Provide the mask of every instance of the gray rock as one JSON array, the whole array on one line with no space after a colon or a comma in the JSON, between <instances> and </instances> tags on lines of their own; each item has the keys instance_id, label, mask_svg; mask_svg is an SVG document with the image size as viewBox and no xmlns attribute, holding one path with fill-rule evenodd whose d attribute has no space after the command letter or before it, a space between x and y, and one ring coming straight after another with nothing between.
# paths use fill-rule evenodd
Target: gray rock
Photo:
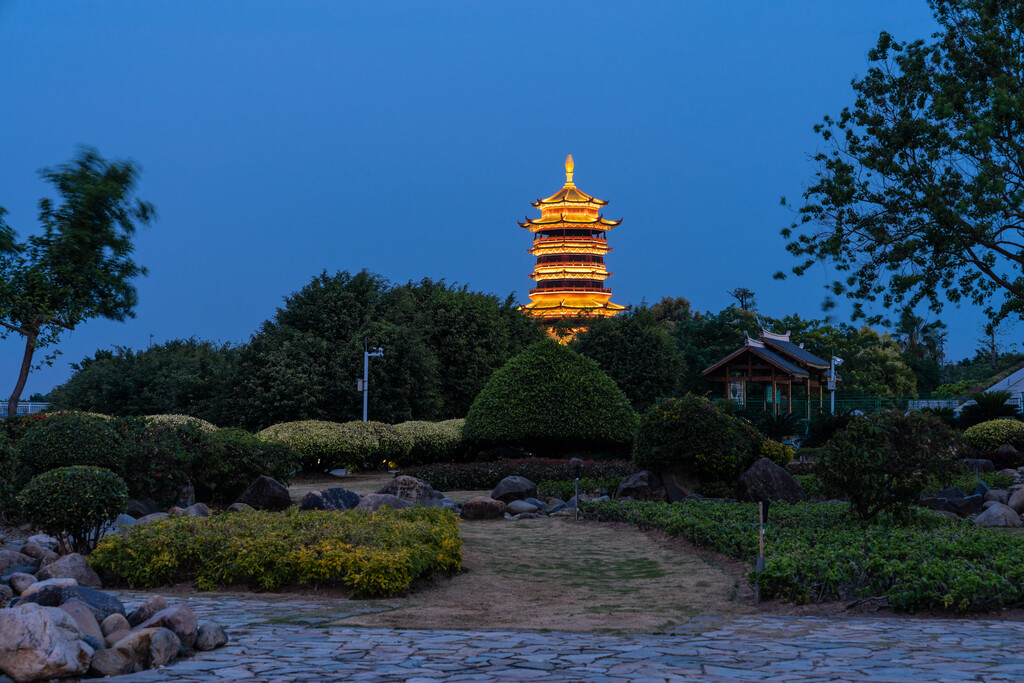
<instances>
[{"instance_id":1,"label":"gray rock","mask_svg":"<svg viewBox=\"0 0 1024 683\"><path fill-rule=\"evenodd\" d=\"M994 471L994 465L992 461L988 459L975 459L970 458L962 460L969 472L975 473L984 472L990 472Z\"/></svg>"},{"instance_id":2,"label":"gray rock","mask_svg":"<svg viewBox=\"0 0 1024 683\"><path fill-rule=\"evenodd\" d=\"M535 513L538 509L538 507L523 500L514 500L506 505L506 512L513 515L521 515L525 513Z\"/></svg>"},{"instance_id":3,"label":"gray rock","mask_svg":"<svg viewBox=\"0 0 1024 683\"><path fill-rule=\"evenodd\" d=\"M459 510L461 509L458 504L453 500L446 497L442 497L438 502L438 506L446 509L455 510Z\"/></svg>"},{"instance_id":4,"label":"gray rock","mask_svg":"<svg viewBox=\"0 0 1024 683\"><path fill-rule=\"evenodd\" d=\"M138 626L159 612L169 607L167 601L161 596L152 596L145 601L142 605L127 616L127 621L131 627Z\"/></svg>"},{"instance_id":5,"label":"gray rock","mask_svg":"<svg viewBox=\"0 0 1024 683\"><path fill-rule=\"evenodd\" d=\"M936 515L956 520L960 520L960 517L954 513L948 511L942 510L932 510L930 511Z\"/></svg>"},{"instance_id":6,"label":"gray rock","mask_svg":"<svg viewBox=\"0 0 1024 683\"><path fill-rule=\"evenodd\" d=\"M199 625L198 632L194 647L199 651L207 651L215 649L225 645L228 641L228 637L222 627L214 621L205 621Z\"/></svg>"},{"instance_id":7,"label":"gray rock","mask_svg":"<svg viewBox=\"0 0 1024 683\"><path fill-rule=\"evenodd\" d=\"M408 508L413 507L413 503L390 494L383 494L376 493L369 494L362 498L356 509L373 511L386 506L398 509Z\"/></svg>"},{"instance_id":8,"label":"gray rock","mask_svg":"<svg viewBox=\"0 0 1024 683\"><path fill-rule=\"evenodd\" d=\"M523 519L529 519L542 518L546 516L539 513L533 512L523 512L525 513L520 513L513 516L512 519L516 520Z\"/></svg>"},{"instance_id":9,"label":"gray rock","mask_svg":"<svg viewBox=\"0 0 1024 683\"><path fill-rule=\"evenodd\" d=\"M17 681L32 681L79 676L87 671L94 652L82 639L82 635L71 616L57 608L40 606L34 603L20 603L14 608L0 610L0 661L3 671Z\"/></svg>"},{"instance_id":10,"label":"gray rock","mask_svg":"<svg viewBox=\"0 0 1024 683\"><path fill-rule=\"evenodd\" d=\"M125 614L124 604L112 594L100 591L84 586L70 586L62 589L61 594L61 604L71 601L77 600L88 606L93 612L98 622L102 621L112 614Z\"/></svg>"},{"instance_id":11,"label":"gray rock","mask_svg":"<svg viewBox=\"0 0 1024 683\"><path fill-rule=\"evenodd\" d=\"M79 629L85 636L89 636L95 639L99 645L93 649L102 649L102 645L104 636L101 630L98 622L91 609L79 600L71 600L60 605L59 608L69 614L75 622Z\"/></svg>"},{"instance_id":12,"label":"gray rock","mask_svg":"<svg viewBox=\"0 0 1024 683\"><path fill-rule=\"evenodd\" d=\"M132 672L138 672L166 665L176 657L181 647L181 642L173 632L165 628L159 627L140 629L131 633L116 643L113 649L119 650L131 656L133 661Z\"/></svg>"},{"instance_id":13,"label":"gray rock","mask_svg":"<svg viewBox=\"0 0 1024 683\"><path fill-rule=\"evenodd\" d=\"M211 512L209 507L203 503L196 503L184 509L184 513L193 517L208 517Z\"/></svg>"},{"instance_id":14,"label":"gray rock","mask_svg":"<svg viewBox=\"0 0 1024 683\"><path fill-rule=\"evenodd\" d=\"M240 503L236 502L231 504L227 509L226 507L226 512L240 512L253 511L254 508L244 503Z\"/></svg>"},{"instance_id":15,"label":"gray rock","mask_svg":"<svg viewBox=\"0 0 1024 683\"><path fill-rule=\"evenodd\" d=\"M1002 454L1014 454L1018 453L1017 449L1013 446L1008 444L1003 444L996 449L996 452Z\"/></svg>"},{"instance_id":16,"label":"gray rock","mask_svg":"<svg viewBox=\"0 0 1024 683\"><path fill-rule=\"evenodd\" d=\"M169 513L163 512L157 512L141 517L136 520L136 526L147 524L156 521L167 519L170 517Z\"/></svg>"},{"instance_id":17,"label":"gray rock","mask_svg":"<svg viewBox=\"0 0 1024 683\"><path fill-rule=\"evenodd\" d=\"M1009 506L994 502L992 506L977 516L975 520L975 524L980 527L988 528L995 527L1021 527L1022 523L1019 514Z\"/></svg>"},{"instance_id":18,"label":"gray rock","mask_svg":"<svg viewBox=\"0 0 1024 683\"><path fill-rule=\"evenodd\" d=\"M626 497L636 500L655 501L667 501L667 493L660 476L656 473L644 469L625 478L620 484L615 494L615 498Z\"/></svg>"},{"instance_id":19,"label":"gray rock","mask_svg":"<svg viewBox=\"0 0 1024 683\"><path fill-rule=\"evenodd\" d=\"M491 498L498 500L507 504L514 500L524 500L525 498L537 496L537 489L535 484L524 477L518 476L511 476L501 480L491 494Z\"/></svg>"},{"instance_id":20,"label":"gray rock","mask_svg":"<svg viewBox=\"0 0 1024 683\"><path fill-rule=\"evenodd\" d=\"M488 497L479 496L470 499L463 504L461 515L463 519L473 520L499 519L503 517L506 507L505 503Z\"/></svg>"},{"instance_id":21,"label":"gray rock","mask_svg":"<svg viewBox=\"0 0 1024 683\"><path fill-rule=\"evenodd\" d=\"M37 582L36 578L33 574L23 573L15 573L10 576L9 581L10 584L15 593L19 595L23 593L28 587Z\"/></svg>"},{"instance_id":22,"label":"gray rock","mask_svg":"<svg viewBox=\"0 0 1024 683\"><path fill-rule=\"evenodd\" d=\"M539 509L537 510L543 510L547 507L545 503L537 498L530 498L524 499L524 502L533 505Z\"/></svg>"},{"instance_id":23,"label":"gray rock","mask_svg":"<svg viewBox=\"0 0 1024 683\"><path fill-rule=\"evenodd\" d=\"M198 631L198 622L190 607L183 604L176 604L161 610L138 626L142 630L161 627L168 629L174 633L186 650L191 650L195 642Z\"/></svg>"},{"instance_id":24,"label":"gray rock","mask_svg":"<svg viewBox=\"0 0 1024 683\"><path fill-rule=\"evenodd\" d=\"M752 465L745 473L740 476L737 488L738 499L753 502L757 502L762 500L779 501L790 503L797 503L806 500L806 496L795 478L787 471L767 458L761 458Z\"/></svg>"},{"instance_id":25,"label":"gray rock","mask_svg":"<svg viewBox=\"0 0 1024 683\"><path fill-rule=\"evenodd\" d=\"M960 499L966 497L966 493L958 487L950 487L940 491L934 495L935 498L948 499Z\"/></svg>"},{"instance_id":26,"label":"gray rock","mask_svg":"<svg viewBox=\"0 0 1024 683\"><path fill-rule=\"evenodd\" d=\"M131 633L130 629L124 628L113 631L105 636L104 640L107 647L111 647Z\"/></svg>"},{"instance_id":27,"label":"gray rock","mask_svg":"<svg viewBox=\"0 0 1024 683\"><path fill-rule=\"evenodd\" d=\"M993 500L988 500L983 503L982 508L984 510L986 510L994 505L998 504L998 502Z\"/></svg>"},{"instance_id":28,"label":"gray rock","mask_svg":"<svg viewBox=\"0 0 1024 683\"><path fill-rule=\"evenodd\" d=\"M1008 491L1001 489L993 489L984 494L983 499L986 501L993 501L1008 505L1009 495Z\"/></svg>"},{"instance_id":29,"label":"gray rock","mask_svg":"<svg viewBox=\"0 0 1024 683\"><path fill-rule=\"evenodd\" d=\"M1024 512L1024 488L1020 488L1013 492L1010 496L1007 504L1019 514Z\"/></svg>"},{"instance_id":30,"label":"gray rock","mask_svg":"<svg viewBox=\"0 0 1024 683\"><path fill-rule=\"evenodd\" d=\"M89 674L94 677L117 676L132 673L134 659L131 651L115 649L101 649L94 654L90 663Z\"/></svg>"},{"instance_id":31,"label":"gray rock","mask_svg":"<svg viewBox=\"0 0 1024 683\"><path fill-rule=\"evenodd\" d=\"M282 511L291 506L292 502L287 487L270 477L261 474L235 501L246 504L257 510Z\"/></svg>"},{"instance_id":32,"label":"gray rock","mask_svg":"<svg viewBox=\"0 0 1024 683\"><path fill-rule=\"evenodd\" d=\"M376 494L393 495L409 502L431 507L436 506L443 495L433 489L429 484L422 480L409 476L402 475L394 478L378 490Z\"/></svg>"},{"instance_id":33,"label":"gray rock","mask_svg":"<svg viewBox=\"0 0 1024 683\"><path fill-rule=\"evenodd\" d=\"M58 545L58 539L52 536L45 534L37 534L30 536L27 540L28 543L36 543L50 550L55 550Z\"/></svg>"},{"instance_id":34,"label":"gray rock","mask_svg":"<svg viewBox=\"0 0 1024 683\"><path fill-rule=\"evenodd\" d=\"M27 565L38 566L34 558L24 554L6 549L0 549L0 574L10 569Z\"/></svg>"},{"instance_id":35,"label":"gray rock","mask_svg":"<svg viewBox=\"0 0 1024 683\"><path fill-rule=\"evenodd\" d=\"M5 607L8 603L14 596L14 592L12 588L5 584L0 584L0 608Z\"/></svg>"},{"instance_id":36,"label":"gray rock","mask_svg":"<svg viewBox=\"0 0 1024 683\"><path fill-rule=\"evenodd\" d=\"M98 575L91 567L82 555L75 553L70 553L42 568L36 574L36 579L43 580L53 578L74 578L79 585L94 588L102 588L102 583Z\"/></svg>"},{"instance_id":37,"label":"gray rock","mask_svg":"<svg viewBox=\"0 0 1024 683\"><path fill-rule=\"evenodd\" d=\"M34 541L26 541L21 547L19 552L32 558L41 559L49 553L53 552L52 550Z\"/></svg>"},{"instance_id":38,"label":"gray rock","mask_svg":"<svg viewBox=\"0 0 1024 683\"><path fill-rule=\"evenodd\" d=\"M1018 469L1009 468L1005 468L1007 469L1000 470L998 473L1005 476L1016 477L1018 473Z\"/></svg>"},{"instance_id":39,"label":"gray rock","mask_svg":"<svg viewBox=\"0 0 1024 683\"><path fill-rule=\"evenodd\" d=\"M188 483L177 493L175 505L186 509L192 506L196 503L194 486L190 483Z\"/></svg>"},{"instance_id":40,"label":"gray rock","mask_svg":"<svg viewBox=\"0 0 1024 683\"><path fill-rule=\"evenodd\" d=\"M323 490L308 492L300 501L299 506L301 510L322 510L339 511L352 509L358 506L361 499L358 493L341 488L332 488Z\"/></svg>"},{"instance_id":41,"label":"gray rock","mask_svg":"<svg viewBox=\"0 0 1024 683\"><path fill-rule=\"evenodd\" d=\"M152 514L160 512L160 508L156 502L150 499L130 499L127 504L126 509L126 513L136 519L142 518Z\"/></svg>"},{"instance_id":42,"label":"gray rock","mask_svg":"<svg viewBox=\"0 0 1024 683\"><path fill-rule=\"evenodd\" d=\"M0 574L0 583L10 583L12 577L16 574L26 574L34 576L38 569L38 568L32 565L23 565L14 567Z\"/></svg>"},{"instance_id":43,"label":"gray rock","mask_svg":"<svg viewBox=\"0 0 1024 683\"><path fill-rule=\"evenodd\" d=\"M61 601L61 593L63 589L60 585L47 584L38 588L38 583L29 587L25 594L22 594L19 599L19 604L24 603L33 603L49 607L58 607Z\"/></svg>"},{"instance_id":44,"label":"gray rock","mask_svg":"<svg viewBox=\"0 0 1024 683\"><path fill-rule=\"evenodd\" d=\"M564 501L554 498L549 500L545 510L548 515L553 514L561 511L567 509L567 505Z\"/></svg>"},{"instance_id":45,"label":"gray rock","mask_svg":"<svg viewBox=\"0 0 1024 683\"><path fill-rule=\"evenodd\" d=\"M122 614L118 613L114 613L105 618L100 625L101 629L101 633L105 636L120 630L130 630L131 626L126 617Z\"/></svg>"}]
</instances>

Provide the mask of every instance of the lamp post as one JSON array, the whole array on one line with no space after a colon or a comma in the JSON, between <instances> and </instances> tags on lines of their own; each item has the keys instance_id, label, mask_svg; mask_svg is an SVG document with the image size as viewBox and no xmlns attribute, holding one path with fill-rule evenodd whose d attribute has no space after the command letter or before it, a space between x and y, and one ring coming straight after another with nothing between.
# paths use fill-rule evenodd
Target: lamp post
<instances>
[{"instance_id":1,"label":"lamp post","mask_svg":"<svg viewBox=\"0 0 1024 683\"><path fill-rule=\"evenodd\" d=\"M363 393L363 422L368 421L368 379L369 357L382 357L384 354L383 348L378 347L371 351L367 349L366 342L364 339L364 370L363 379L359 380L356 387Z\"/></svg>"},{"instance_id":2,"label":"lamp post","mask_svg":"<svg viewBox=\"0 0 1024 683\"><path fill-rule=\"evenodd\" d=\"M844 360L833 355L831 358L830 372L828 380L828 388L830 392L830 411L833 416L835 413L835 400L836 378L836 368L843 364Z\"/></svg>"}]
</instances>

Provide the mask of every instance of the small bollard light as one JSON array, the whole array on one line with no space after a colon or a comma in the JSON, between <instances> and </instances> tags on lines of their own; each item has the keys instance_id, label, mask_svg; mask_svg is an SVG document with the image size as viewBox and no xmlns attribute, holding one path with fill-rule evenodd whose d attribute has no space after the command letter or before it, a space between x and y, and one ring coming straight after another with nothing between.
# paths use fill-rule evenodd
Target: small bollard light
<instances>
[{"instance_id":1,"label":"small bollard light","mask_svg":"<svg viewBox=\"0 0 1024 683\"><path fill-rule=\"evenodd\" d=\"M582 472L582 459L574 457L570 459L570 462L574 463L575 475L575 496L574 517L574 521L579 521L579 508L580 504L579 493L579 485Z\"/></svg>"}]
</instances>

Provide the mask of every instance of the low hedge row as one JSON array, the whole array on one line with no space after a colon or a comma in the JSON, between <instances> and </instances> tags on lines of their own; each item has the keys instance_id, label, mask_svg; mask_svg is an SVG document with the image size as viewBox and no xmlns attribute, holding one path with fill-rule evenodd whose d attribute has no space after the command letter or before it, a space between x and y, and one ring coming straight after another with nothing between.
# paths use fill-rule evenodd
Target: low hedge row
<instances>
[{"instance_id":1,"label":"low hedge row","mask_svg":"<svg viewBox=\"0 0 1024 683\"><path fill-rule=\"evenodd\" d=\"M537 483L538 494L540 498L554 497L568 502L575 494L576 488L575 479L570 480L560 480L556 481L544 480ZM624 477L618 476L609 476L607 477L585 477L580 479L579 490L581 494L592 495L607 491L609 495L614 495Z\"/></svg>"},{"instance_id":2,"label":"low hedge row","mask_svg":"<svg viewBox=\"0 0 1024 683\"><path fill-rule=\"evenodd\" d=\"M309 471L320 471L342 468L352 471L360 470L386 469L390 463L398 463L407 459L414 446L414 439L390 425L373 421L355 421L343 423L313 420L306 420L273 425L256 434L260 439L272 443L283 443L302 454L302 468Z\"/></svg>"},{"instance_id":3,"label":"low hedge row","mask_svg":"<svg viewBox=\"0 0 1024 683\"><path fill-rule=\"evenodd\" d=\"M347 586L355 597L392 596L406 591L414 579L439 571L457 571L461 567L462 547L457 518L448 510L418 507L404 510L385 508L373 512L351 511L343 514L327 511L300 512L294 507L283 513L250 511L203 518L180 516L129 529L126 533L104 537L89 559L93 567L130 586L150 587L184 581L194 582L199 590L211 590L230 584L251 584L270 591L284 585L305 585L337 582Z\"/></svg>"},{"instance_id":4,"label":"low hedge row","mask_svg":"<svg viewBox=\"0 0 1024 683\"><path fill-rule=\"evenodd\" d=\"M906 525L862 523L854 518L848 505L804 503L796 505L773 504L765 533L766 567L760 578L761 596L803 603L880 596L885 596L893 610L912 612L921 609L976 611L1024 604L1024 563L1020 562L1022 539L975 527L970 521L949 520L920 510ZM690 502L673 504L610 500L586 502L580 507L586 516L599 521L626 522L684 537L701 546L753 563L758 550L757 505ZM756 579L752 571L747 575L752 584Z\"/></svg>"},{"instance_id":5,"label":"low hedge row","mask_svg":"<svg viewBox=\"0 0 1024 683\"><path fill-rule=\"evenodd\" d=\"M577 463L562 459L531 458L488 462L438 464L399 470L398 474L412 476L423 480L439 491L493 489L503 478L511 476L522 476L533 482L576 479L576 465L581 465L582 476L588 478L625 477L636 471L631 463L624 461L585 461Z\"/></svg>"}]
</instances>

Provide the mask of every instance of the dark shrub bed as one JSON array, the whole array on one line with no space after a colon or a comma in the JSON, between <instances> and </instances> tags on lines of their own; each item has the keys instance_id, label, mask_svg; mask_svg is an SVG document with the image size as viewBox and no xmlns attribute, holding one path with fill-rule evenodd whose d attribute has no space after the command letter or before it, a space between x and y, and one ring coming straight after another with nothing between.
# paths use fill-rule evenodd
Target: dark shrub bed
<instances>
[{"instance_id":1,"label":"dark shrub bed","mask_svg":"<svg viewBox=\"0 0 1024 683\"><path fill-rule=\"evenodd\" d=\"M884 596L895 611L934 609L964 612L1024 605L1024 538L976 527L969 521L948 520L920 510L905 524L864 523L855 518L847 504L773 504L766 532L766 567L760 578L761 596L802 603ZM755 504L690 502L672 504L607 500L586 502L581 507L586 516L599 521L631 523L685 537L696 544L753 563L758 552L757 511ZM752 584L756 577L750 572L747 576Z\"/></svg>"},{"instance_id":2,"label":"dark shrub bed","mask_svg":"<svg viewBox=\"0 0 1024 683\"><path fill-rule=\"evenodd\" d=\"M522 476L533 482L576 479L576 464L569 460L536 458L536 459L502 460L497 461L455 464L439 464L427 466L406 468L398 471L398 475L409 475L423 480L439 491L492 489L504 478L510 476ZM582 476L589 478L625 477L635 471L634 465L625 461L582 461Z\"/></svg>"}]
</instances>

